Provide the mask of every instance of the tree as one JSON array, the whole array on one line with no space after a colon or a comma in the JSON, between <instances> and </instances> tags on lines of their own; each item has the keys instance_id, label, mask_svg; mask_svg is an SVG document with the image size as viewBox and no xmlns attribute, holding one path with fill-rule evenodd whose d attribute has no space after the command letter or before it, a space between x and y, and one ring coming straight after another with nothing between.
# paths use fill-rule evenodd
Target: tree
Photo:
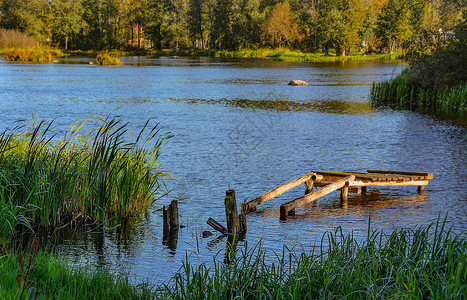
<instances>
[{"instance_id":1,"label":"tree","mask_svg":"<svg viewBox=\"0 0 467 300\"><path fill-rule=\"evenodd\" d=\"M298 25L290 9L290 4L287 2L283 2L277 4L273 6L266 20L264 28L264 33L274 47L287 45L290 48L292 42L300 39Z\"/></svg>"},{"instance_id":2,"label":"tree","mask_svg":"<svg viewBox=\"0 0 467 300\"><path fill-rule=\"evenodd\" d=\"M362 27L365 16L362 4L360 0L330 0L328 1L321 1L318 6L318 15L319 13L317 24L318 36L321 40L325 48L331 47L336 50L336 55L340 55L344 56L351 51L352 47L358 45L361 40L358 29Z\"/></svg>"},{"instance_id":3,"label":"tree","mask_svg":"<svg viewBox=\"0 0 467 300\"><path fill-rule=\"evenodd\" d=\"M384 47L388 48L391 53L395 50L400 48L412 38L413 32L413 27L411 23L411 12L409 9L408 0L389 0L383 8L381 13L378 18L376 33L381 40Z\"/></svg>"},{"instance_id":4,"label":"tree","mask_svg":"<svg viewBox=\"0 0 467 300\"><path fill-rule=\"evenodd\" d=\"M214 9L214 18L212 27L211 34L212 45L218 49L226 49L232 50L236 49L232 43L231 37L233 21L232 23L233 0L217 0Z\"/></svg>"},{"instance_id":5,"label":"tree","mask_svg":"<svg viewBox=\"0 0 467 300\"><path fill-rule=\"evenodd\" d=\"M60 38L65 38L65 50L69 49L68 48L68 41L71 36L79 33L83 29L87 28L87 23L83 20L82 16L84 11L82 4L82 0L55 0L52 2L52 6L54 13L54 33Z\"/></svg>"},{"instance_id":6,"label":"tree","mask_svg":"<svg viewBox=\"0 0 467 300\"><path fill-rule=\"evenodd\" d=\"M0 10L3 14L1 21L1 26L7 29L16 29L24 33L31 35L40 41L46 40L47 26L46 21L49 9L49 5L47 1L41 0L3 0Z\"/></svg>"}]
</instances>

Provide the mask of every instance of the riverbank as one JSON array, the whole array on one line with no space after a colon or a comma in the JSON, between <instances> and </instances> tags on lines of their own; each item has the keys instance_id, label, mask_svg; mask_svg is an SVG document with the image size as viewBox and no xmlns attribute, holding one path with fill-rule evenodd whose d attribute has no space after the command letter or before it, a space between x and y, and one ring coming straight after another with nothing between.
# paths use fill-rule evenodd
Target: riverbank
<instances>
[{"instance_id":1,"label":"riverbank","mask_svg":"<svg viewBox=\"0 0 467 300\"><path fill-rule=\"evenodd\" d=\"M224 50L205 50L189 49L187 50L143 50L139 51L111 50L108 53L116 57L129 56L140 56L157 57L161 56L180 57L211 57L222 58L245 59L252 59L250 58L260 59L264 58L287 62L325 62L348 61L361 61L384 60L405 59L405 52L400 52L389 54L363 54L361 53L344 56L336 56L332 49L327 56L323 52L309 53L280 49L269 49L247 50L230 51ZM90 50L85 51L79 50L73 50L69 51L61 50L50 50L46 52L56 57L78 56L91 57L95 57L102 51ZM11 53L23 53L24 51L20 49L0 49L0 55L4 55L9 57Z\"/></svg>"},{"instance_id":2,"label":"riverbank","mask_svg":"<svg viewBox=\"0 0 467 300\"><path fill-rule=\"evenodd\" d=\"M148 56L161 56L163 55L189 57L207 57L230 58L239 58L243 59L254 58L269 58L277 61L296 62L330 62L352 60L378 60L403 59L405 54L401 52L390 54L355 54L344 56L336 56L334 52L330 50L329 55L325 55L323 52L311 53L305 53L283 49L269 49L247 50L230 51L224 50L207 50L187 49L189 50L169 51L160 51L148 52Z\"/></svg>"},{"instance_id":3,"label":"riverbank","mask_svg":"<svg viewBox=\"0 0 467 300\"><path fill-rule=\"evenodd\" d=\"M404 70L401 74L392 79L378 83L373 84L371 91L371 98L372 102L378 105L390 105L390 106L425 112L459 115L460 116L467 116L467 83L460 84L440 90L428 88L422 88L412 83L411 78L410 70Z\"/></svg>"},{"instance_id":4,"label":"riverbank","mask_svg":"<svg viewBox=\"0 0 467 300\"><path fill-rule=\"evenodd\" d=\"M400 107L413 110L438 114L456 114L464 118L467 116L467 63L467 23L464 22L456 27L455 32L455 39L449 40L437 47L433 54L429 55L423 55L409 62L409 66L399 75L392 79L378 83L373 84L371 92L371 98L372 102L378 105L387 105Z\"/></svg>"},{"instance_id":5,"label":"riverbank","mask_svg":"<svg viewBox=\"0 0 467 300\"><path fill-rule=\"evenodd\" d=\"M467 244L465 237L453 234L445 221L438 221L429 225L411 229L398 229L388 235L380 231L368 230L367 237L361 240L339 228L323 235L317 251L299 254L286 248L277 255L277 261L272 263L266 259L266 251L259 246L237 252L226 252L231 261L228 265L216 258L212 268L204 264L195 267L186 258L182 267L171 280L157 287L152 287L147 283L132 285L127 275L114 276L105 271L91 271L81 268L71 267L57 257L50 257L42 251L35 255L34 250L23 253L22 259L18 253L0 256L0 276L2 283L0 297L7 299L20 299L20 293L32 294L41 293L41 299L57 298L80 299L93 297L100 299L278 299L367 298L415 298L420 299L449 298L460 299L467 294ZM24 286L27 271L28 287ZM22 282L18 285L17 277Z\"/></svg>"}]
</instances>

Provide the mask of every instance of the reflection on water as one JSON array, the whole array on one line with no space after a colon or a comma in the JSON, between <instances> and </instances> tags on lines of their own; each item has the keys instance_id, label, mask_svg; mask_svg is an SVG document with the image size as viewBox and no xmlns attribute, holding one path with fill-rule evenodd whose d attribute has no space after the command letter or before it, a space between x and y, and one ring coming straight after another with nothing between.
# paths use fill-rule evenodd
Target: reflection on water
<instances>
[{"instance_id":1,"label":"reflection on water","mask_svg":"<svg viewBox=\"0 0 467 300\"><path fill-rule=\"evenodd\" d=\"M309 251L324 233L338 226L358 237L366 236L370 215L372 227L390 231L398 227L409 227L426 223L448 212L453 219L455 232L464 232L467 227L467 125L465 121L453 121L411 112L374 108L369 104L368 93L372 82L388 78L398 73L403 65L399 62L289 63L266 60L227 60L208 58L157 59L127 57L119 67L88 66L89 58L67 58L55 64L19 64L0 61L0 128L12 127L14 120L36 118L54 119L58 129L65 129L77 119L92 114L108 114L120 107L114 114L130 124L137 131L149 117L157 117L163 132L169 131L175 135L161 156L160 164L167 169L171 169L178 181L167 182L172 196L179 200L180 222L184 225L173 238L163 237L161 207L171 202L172 198L158 200L147 216L126 230L114 231L68 232L54 238L61 255L74 263L107 268L114 272L129 272L134 280L149 279L154 282L166 281L181 265L180 261L188 255L194 264L224 258L226 239L215 236L203 238L201 232L212 229L205 223L209 217L225 223L224 202L225 190L235 189L238 202L257 197L264 192L313 170L362 171L369 169L410 170L432 172L434 176L423 195L417 195L415 187L369 189L367 196L350 194L348 201L340 202L338 193L332 193L312 204L297 209L297 215L284 222L279 220L279 205L303 195L304 187L297 188L258 206L258 210L247 217L248 231L245 243L251 245L262 244L264 248L280 253L284 244ZM305 87L286 86L291 79L300 79L311 83Z\"/></svg>"},{"instance_id":2,"label":"reflection on water","mask_svg":"<svg viewBox=\"0 0 467 300\"><path fill-rule=\"evenodd\" d=\"M211 104L222 105L237 108L266 110L282 112L311 112L332 113L354 115L367 115L377 109L371 107L370 103L352 102L341 100L310 100L307 102L303 102L279 100L261 100L239 99L170 99L174 101L182 101L191 104Z\"/></svg>"}]
</instances>

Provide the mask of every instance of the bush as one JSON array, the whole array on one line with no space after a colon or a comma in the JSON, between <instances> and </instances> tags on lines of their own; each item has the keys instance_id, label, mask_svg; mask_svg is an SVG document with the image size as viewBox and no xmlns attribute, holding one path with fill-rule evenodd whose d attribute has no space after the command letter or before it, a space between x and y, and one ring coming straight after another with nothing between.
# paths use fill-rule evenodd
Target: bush
<instances>
[{"instance_id":1,"label":"bush","mask_svg":"<svg viewBox=\"0 0 467 300\"><path fill-rule=\"evenodd\" d=\"M52 62L53 56L51 50L47 49L35 48L11 48L13 49L8 49L4 51L5 56L4 60L9 61L35 62Z\"/></svg>"},{"instance_id":2,"label":"bush","mask_svg":"<svg viewBox=\"0 0 467 300\"><path fill-rule=\"evenodd\" d=\"M430 55L430 51L423 53L411 60L408 67L398 76L390 80L374 84L371 93L371 99L374 103L381 104L394 104L406 108L422 110L440 113L442 112L464 114L467 110L467 59L467 24L464 20L455 30L455 37L444 45L441 46Z\"/></svg>"},{"instance_id":3,"label":"bush","mask_svg":"<svg viewBox=\"0 0 467 300\"><path fill-rule=\"evenodd\" d=\"M103 66L114 65L121 65L121 62L119 58L118 57L118 53L114 52L103 51L105 52L99 52L96 58L96 64L99 65Z\"/></svg>"}]
</instances>

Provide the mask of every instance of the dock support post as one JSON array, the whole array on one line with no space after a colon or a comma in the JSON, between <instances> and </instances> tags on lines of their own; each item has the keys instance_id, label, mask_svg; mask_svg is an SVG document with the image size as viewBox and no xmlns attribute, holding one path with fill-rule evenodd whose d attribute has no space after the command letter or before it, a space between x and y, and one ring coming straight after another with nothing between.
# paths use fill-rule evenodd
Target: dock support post
<instances>
[{"instance_id":1,"label":"dock support post","mask_svg":"<svg viewBox=\"0 0 467 300\"><path fill-rule=\"evenodd\" d=\"M420 195L421 194L424 192L425 186L424 185L422 186L418 186L417 191Z\"/></svg>"},{"instance_id":2,"label":"dock support post","mask_svg":"<svg viewBox=\"0 0 467 300\"><path fill-rule=\"evenodd\" d=\"M314 183L314 180L312 179L309 180L305 182L306 185L305 194L307 194L311 192L312 192Z\"/></svg>"},{"instance_id":3,"label":"dock support post","mask_svg":"<svg viewBox=\"0 0 467 300\"><path fill-rule=\"evenodd\" d=\"M362 186L361 189L361 194L366 194L367 192L367 187L366 186Z\"/></svg>"},{"instance_id":4,"label":"dock support post","mask_svg":"<svg viewBox=\"0 0 467 300\"><path fill-rule=\"evenodd\" d=\"M233 190L227 190L226 193L225 204L225 208L227 225L227 229L229 233L235 236L238 233L240 225L237 211L237 207L235 195L235 191Z\"/></svg>"},{"instance_id":5,"label":"dock support post","mask_svg":"<svg viewBox=\"0 0 467 300\"><path fill-rule=\"evenodd\" d=\"M346 182L346 184L340 191L341 195L340 196L341 201L347 201L348 199L349 186L347 185L350 183Z\"/></svg>"}]
</instances>

